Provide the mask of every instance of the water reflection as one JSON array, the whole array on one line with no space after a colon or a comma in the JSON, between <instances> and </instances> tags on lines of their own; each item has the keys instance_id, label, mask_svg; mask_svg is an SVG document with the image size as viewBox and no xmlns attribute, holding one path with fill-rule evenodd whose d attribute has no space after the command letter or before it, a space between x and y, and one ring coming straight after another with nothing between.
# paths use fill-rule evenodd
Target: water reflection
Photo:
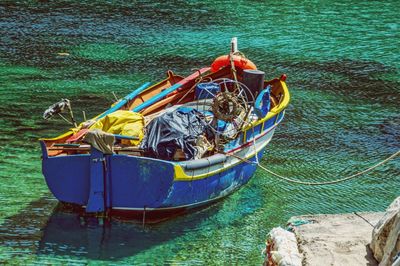
<instances>
[{"instance_id":1,"label":"water reflection","mask_svg":"<svg viewBox=\"0 0 400 266\"><path fill-rule=\"evenodd\" d=\"M41 198L40 200L33 202L24 210L17 214L6 219L0 230L0 244L17 250L29 249L31 253L35 253L39 255L54 255L106 260L116 260L131 256L180 236L189 231L195 230L205 219L213 216L220 208L221 204L217 204L201 211L172 219L161 223L143 226L141 221L98 218L85 215L70 206L62 204L48 198Z\"/></svg>"},{"instance_id":2,"label":"water reflection","mask_svg":"<svg viewBox=\"0 0 400 266\"><path fill-rule=\"evenodd\" d=\"M36 250L38 241L40 240L42 234L41 229L45 226L47 221L53 210L57 204L57 201L51 199L46 197L44 197L36 201L30 203L24 210L13 216L6 218L0 227L0 245L3 246L19 249L25 249Z\"/></svg>"}]
</instances>

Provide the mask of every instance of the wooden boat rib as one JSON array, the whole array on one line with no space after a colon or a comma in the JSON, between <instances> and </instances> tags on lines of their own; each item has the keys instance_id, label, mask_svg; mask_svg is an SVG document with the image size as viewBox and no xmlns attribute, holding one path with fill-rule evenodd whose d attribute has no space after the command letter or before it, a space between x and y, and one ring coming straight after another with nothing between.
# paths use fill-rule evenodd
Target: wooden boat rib
<instances>
[{"instance_id":1,"label":"wooden boat rib","mask_svg":"<svg viewBox=\"0 0 400 266\"><path fill-rule=\"evenodd\" d=\"M165 160L147 157L138 146L121 145L117 140L113 154L106 154L82 142L80 134L84 135L83 123L56 138L40 140L42 151L42 169L48 186L53 194L59 201L79 205L88 212L103 212L143 219L144 214L147 221L156 221L210 204L232 193L248 182L256 170L256 162L263 157L267 145L271 140L276 128L283 119L285 110L288 105L290 97L285 81L285 76L263 82L263 88L270 87L271 109L262 117L255 117L253 111L250 112L249 121L240 127L235 137L229 141L221 148L215 148L213 152L202 158L187 160ZM141 112L145 119L151 120L165 113L165 109L171 106L188 106L196 101L195 86L203 81L217 80L221 78L234 80L231 65L222 68L212 73L209 68L205 68L185 78L168 71L167 78L151 86L145 86L135 91L121 104L122 100L116 103L109 109L92 120L98 120L117 110L114 109ZM236 74L239 81L243 80L244 70L236 66ZM63 143L72 143L67 140L71 138L77 147L63 146Z\"/></svg>"}]
</instances>

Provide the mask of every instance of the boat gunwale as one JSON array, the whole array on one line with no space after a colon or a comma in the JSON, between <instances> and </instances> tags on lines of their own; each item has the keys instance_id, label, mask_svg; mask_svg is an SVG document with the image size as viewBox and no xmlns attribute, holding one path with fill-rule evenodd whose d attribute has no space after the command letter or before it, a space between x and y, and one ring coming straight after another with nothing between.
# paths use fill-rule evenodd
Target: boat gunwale
<instances>
[{"instance_id":1,"label":"boat gunwale","mask_svg":"<svg viewBox=\"0 0 400 266\"><path fill-rule=\"evenodd\" d=\"M237 162L225 167L225 166L217 170L203 174L197 175L187 175L182 165L178 162L174 164L174 171L175 175L174 177L174 181L191 181L204 179L227 170L239 164L243 161L248 160L254 156L263 149L267 144L261 146L259 149L247 156L242 158ZM232 154L237 153L241 151L245 148L252 145L254 141L266 135L276 128L283 119L285 115L283 115L278 122L277 122L272 126L266 130L261 133L259 133L256 137L241 145L240 146L226 152L225 152L228 156L232 156ZM224 164L224 162L219 164Z\"/></svg>"},{"instance_id":2,"label":"boat gunwale","mask_svg":"<svg viewBox=\"0 0 400 266\"><path fill-rule=\"evenodd\" d=\"M290 94L286 85L286 82L276 78L269 81L265 80L266 83L271 84L276 83L274 82L279 82L283 91L283 101L278 104L278 105L274 107L262 118L252 122L245 126L241 131L245 132L253 127L254 127L279 114L282 110L286 108L289 103L290 99ZM39 140L46 141L56 141L67 137L77 132L82 128L83 121L79 126L74 128L70 128L67 132L61 134L61 135L51 138L39 138ZM168 78L149 86L140 93L143 93L152 89L162 83L166 81ZM113 103L110 108L91 119L96 119L111 109L115 105L120 101ZM178 77L182 77L183 76L173 74ZM138 88L131 92L132 93L138 90ZM135 99L131 99L132 102Z\"/></svg>"},{"instance_id":3,"label":"boat gunwale","mask_svg":"<svg viewBox=\"0 0 400 266\"><path fill-rule=\"evenodd\" d=\"M160 163L171 164L174 169L174 175L173 180L174 182L179 181L188 182L205 179L230 169L252 158L263 149L264 149L267 144L263 145L260 145L261 147L257 149L249 155L244 157L240 159L236 162L218 169L210 172L197 175L188 175L184 169L183 162L175 162L154 158L138 156L123 154L115 155L121 157L135 158L143 160L149 160L156 161ZM241 151L254 143L254 141L259 139L263 137L269 133L277 127L284 118L284 112L279 120L274 123L271 127L253 137L247 142L224 153L226 153L229 157L229 152L231 155ZM78 157L90 156L90 154L76 154L72 155L64 155L52 157L47 157L46 159L64 158L73 157ZM223 162L218 164L224 165L227 162ZM113 155L107 155L110 156L115 156Z\"/></svg>"},{"instance_id":4,"label":"boat gunwale","mask_svg":"<svg viewBox=\"0 0 400 266\"><path fill-rule=\"evenodd\" d=\"M276 78L269 81L264 81L270 84L279 83L283 92L282 96L283 100L276 106L275 106L262 118L251 122L243 128L242 127L241 133L246 142L225 152L226 154L239 152L250 145L256 140L264 136L277 127L278 124L283 120L285 108L288 106L290 99L290 95L287 87L285 81ZM123 154L118 154L118 156L125 156L129 157L154 160L159 162L172 164L174 168L174 181L189 181L203 179L226 170L238 164L238 162L227 167L222 167L215 171L195 176L194 175L190 176L186 174L180 162L175 162L153 158ZM250 140L246 141L246 132L257 126L262 124L262 130L264 127L264 123L275 116L277 118L273 125L267 129L252 137ZM50 141L56 141L65 138L79 130L80 127L71 129L65 133L53 139L40 139L43 144L43 149L47 149L45 142ZM90 154L69 154L71 155L47 156L43 156L47 159L52 158L76 157L78 156L82 157L86 156L90 156ZM251 158L254 155L252 154L243 159ZM157 84L151 86L144 90L145 91L151 88ZM156 84L164 83L164 79ZM282 112L283 114L280 118L278 117ZM201 169L210 166L206 166L198 169Z\"/></svg>"}]
</instances>

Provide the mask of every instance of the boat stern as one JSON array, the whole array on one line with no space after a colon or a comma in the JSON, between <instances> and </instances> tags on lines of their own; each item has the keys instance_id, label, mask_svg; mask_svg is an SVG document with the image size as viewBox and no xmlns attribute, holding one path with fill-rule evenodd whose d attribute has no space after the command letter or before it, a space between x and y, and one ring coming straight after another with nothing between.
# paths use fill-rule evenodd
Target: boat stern
<instances>
[{"instance_id":1,"label":"boat stern","mask_svg":"<svg viewBox=\"0 0 400 266\"><path fill-rule=\"evenodd\" d=\"M90 154L61 155L50 157L47 154L46 144L42 140L42 171L48 186L53 194L59 201L76 204L86 207L86 212L102 212L112 208L130 210L149 208L157 208L167 198L174 179L174 168L173 164L168 162L150 158L114 154L110 155L106 155L95 149L91 149Z\"/></svg>"}]
</instances>

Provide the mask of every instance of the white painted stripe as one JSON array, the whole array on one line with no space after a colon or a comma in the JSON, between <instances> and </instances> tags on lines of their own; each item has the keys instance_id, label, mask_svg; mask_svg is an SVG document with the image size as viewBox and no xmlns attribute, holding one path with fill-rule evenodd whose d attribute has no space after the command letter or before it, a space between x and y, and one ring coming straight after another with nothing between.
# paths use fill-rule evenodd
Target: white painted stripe
<instances>
[{"instance_id":1,"label":"white painted stripe","mask_svg":"<svg viewBox=\"0 0 400 266\"><path fill-rule=\"evenodd\" d=\"M198 206L209 204L210 204L215 201L217 201L233 193L236 189L233 190L228 193L221 196L208 200L191 204L177 206L172 207L158 208L146 208L146 211L165 211L178 209L183 208L192 208ZM113 207L111 208L116 210L139 211L144 211L144 208L139 208L119 207Z\"/></svg>"}]
</instances>

